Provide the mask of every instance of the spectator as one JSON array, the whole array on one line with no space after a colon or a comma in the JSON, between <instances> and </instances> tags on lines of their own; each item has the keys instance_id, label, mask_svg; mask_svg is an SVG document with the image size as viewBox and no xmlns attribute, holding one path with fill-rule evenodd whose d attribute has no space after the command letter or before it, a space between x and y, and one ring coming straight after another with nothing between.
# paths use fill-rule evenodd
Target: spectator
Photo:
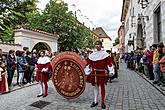
<instances>
[{"instance_id":1,"label":"spectator","mask_svg":"<svg viewBox=\"0 0 165 110\"><path fill-rule=\"evenodd\" d=\"M149 80L154 80L153 67L152 60L153 62L153 50L152 46L150 46L150 50L147 51L146 56L149 62L148 68L149 70Z\"/></svg>"},{"instance_id":2,"label":"spectator","mask_svg":"<svg viewBox=\"0 0 165 110\"><path fill-rule=\"evenodd\" d=\"M29 73L29 68L26 68L25 73L24 71L23 83L26 84L28 83ZM24 55L26 63L28 63L27 60L28 62L28 58L29 48L28 47L23 47Z\"/></svg>"},{"instance_id":3,"label":"spectator","mask_svg":"<svg viewBox=\"0 0 165 110\"><path fill-rule=\"evenodd\" d=\"M14 50L10 50L9 53L9 54L7 58L7 66L8 80L8 85L10 90L11 88L11 86L14 73L16 68L16 63L17 65L15 54L14 55L15 51Z\"/></svg>"},{"instance_id":4,"label":"spectator","mask_svg":"<svg viewBox=\"0 0 165 110\"><path fill-rule=\"evenodd\" d=\"M157 47L157 44L153 44L153 51L154 49L153 58L153 70L154 76L154 80L153 84L158 84L159 82L160 77L159 72L159 65L158 63L159 59L158 61L159 55Z\"/></svg>"},{"instance_id":5,"label":"spectator","mask_svg":"<svg viewBox=\"0 0 165 110\"><path fill-rule=\"evenodd\" d=\"M164 86L165 86L165 65L164 67L165 63L165 47L163 47L162 51L163 49L163 55L164 55L159 62L161 67L161 75L160 84Z\"/></svg>"},{"instance_id":6,"label":"spectator","mask_svg":"<svg viewBox=\"0 0 165 110\"><path fill-rule=\"evenodd\" d=\"M148 50L146 50L145 49L144 54L142 57L144 70L144 74L148 79L149 77L149 72L148 65L149 67L149 62L146 55Z\"/></svg>"},{"instance_id":7,"label":"spectator","mask_svg":"<svg viewBox=\"0 0 165 110\"><path fill-rule=\"evenodd\" d=\"M37 59L35 59L36 57L33 53L33 56L31 52L28 52L27 55L28 55L27 60L29 72L27 80L28 85L29 84L31 84L31 81L33 73L35 68L35 64L37 64Z\"/></svg>"},{"instance_id":8,"label":"spectator","mask_svg":"<svg viewBox=\"0 0 165 110\"><path fill-rule=\"evenodd\" d=\"M23 80L24 74L26 70L28 64L26 62L24 55L25 54L24 51L20 51L19 56L17 58L18 66L17 64L18 68L19 75L19 79L18 83L19 81L19 86L22 86L23 84Z\"/></svg>"}]
</instances>

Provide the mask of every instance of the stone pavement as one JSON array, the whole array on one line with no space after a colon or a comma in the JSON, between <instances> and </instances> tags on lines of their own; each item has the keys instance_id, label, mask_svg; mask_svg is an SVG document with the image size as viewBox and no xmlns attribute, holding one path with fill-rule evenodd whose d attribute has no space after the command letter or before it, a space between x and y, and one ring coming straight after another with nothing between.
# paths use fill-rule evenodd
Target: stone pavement
<instances>
[{"instance_id":1,"label":"stone pavement","mask_svg":"<svg viewBox=\"0 0 165 110\"><path fill-rule=\"evenodd\" d=\"M157 84L153 84L153 82L152 84L153 80L149 80L146 76L141 73L138 72L138 71L134 71L143 78L154 87L159 91L165 96L165 87L161 85L158 86Z\"/></svg>"},{"instance_id":2,"label":"stone pavement","mask_svg":"<svg viewBox=\"0 0 165 110\"><path fill-rule=\"evenodd\" d=\"M119 75L118 79L113 80L113 83L109 83L107 84L106 93L106 97L105 102L106 106L106 110L165 110L165 96L163 95L149 83L144 79L136 73L128 69L127 70L125 65L123 62L120 67ZM49 102L51 103L46 106L41 110L101 110L101 104L99 102L99 104L98 107L93 108L89 108L93 100L93 90L89 83L88 85L87 83L84 93L78 98L73 100L69 100L65 99L58 94L55 89L51 81L49 81L49 87L48 96L45 98L38 98L36 97L38 93L38 85L29 86L9 93L7 94L0 95L0 110L40 110L40 109L29 105L39 100ZM100 96L99 97L99 101L100 102Z\"/></svg>"}]
</instances>

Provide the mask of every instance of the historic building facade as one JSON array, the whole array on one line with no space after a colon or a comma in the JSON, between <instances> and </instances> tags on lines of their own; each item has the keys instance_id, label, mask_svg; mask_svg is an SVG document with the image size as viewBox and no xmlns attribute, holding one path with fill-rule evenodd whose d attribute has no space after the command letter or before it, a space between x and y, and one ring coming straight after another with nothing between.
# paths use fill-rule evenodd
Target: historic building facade
<instances>
[{"instance_id":1,"label":"historic building facade","mask_svg":"<svg viewBox=\"0 0 165 110\"><path fill-rule=\"evenodd\" d=\"M118 30L118 34L119 42L119 53L124 53L125 47L125 36L124 27L124 23L122 23Z\"/></svg>"},{"instance_id":2,"label":"historic building facade","mask_svg":"<svg viewBox=\"0 0 165 110\"><path fill-rule=\"evenodd\" d=\"M152 44L161 42L165 43L165 34L165 0L123 0L123 5L122 9L121 22L124 22L125 38L125 51L128 52L129 52L136 49L138 47L143 49L145 48L149 48Z\"/></svg>"},{"instance_id":3,"label":"historic building facade","mask_svg":"<svg viewBox=\"0 0 165 110\"><path fill-rule=\"evenodd\" d=\"M93 28L93 33L95 33L96 37L94 38L101 40L104 48L106 50L112 50L113 45L112 42L111 38L106 34L102 27L98 27L94 29Z\"/></svg>"}]
</instances>

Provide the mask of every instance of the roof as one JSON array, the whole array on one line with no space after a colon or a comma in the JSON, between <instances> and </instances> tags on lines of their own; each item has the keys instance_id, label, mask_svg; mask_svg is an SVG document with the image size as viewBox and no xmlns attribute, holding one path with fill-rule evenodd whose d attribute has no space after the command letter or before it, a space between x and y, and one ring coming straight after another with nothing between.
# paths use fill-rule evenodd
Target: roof
<instances>
[{"instance_id":1,"label":"roof","mask_svg":"<svg viewBox=\"0 0 165 110\"><path fill-rule=\"evenodd\" d=\"M114 46L112 47L114 48L119 48L120 45L118 44Z\"/></svg>"},{"instance_id":2,"label":"roof","mask_svg":"<svg viewBox=\"0 0 165 110\"><path fill-rule=\"evenodd\" d=\"M31 31L36 32L47 35L51 36L55 36L57 34L54 34L40 30L36 29L29 28L21 26L18 26L14 29L22 29Z\"/></svg>"},{"instance_id":3,"label":"roof","mask_svg":"<svg viewBox=\"0 0 165 110\"><path fill-rule=\"evenodd\" d=\"M102 27L98 27L95 29L93 29L93 32L99 36L99 38L109 38L111 41L111 39L105 32Z\"/></svg>"},{"instance_id":4,"label":"roof","mask_svg":"<svg viewBox=\"0 0 165 110\"><path fill-rule=\"evenodd\" d=\"M123 0L122 12L121 17L121 21L120 19L121 23L123 20L124 22L128 11L128 8L130 4L130 0Z\"/></svg>"}]
</instances>

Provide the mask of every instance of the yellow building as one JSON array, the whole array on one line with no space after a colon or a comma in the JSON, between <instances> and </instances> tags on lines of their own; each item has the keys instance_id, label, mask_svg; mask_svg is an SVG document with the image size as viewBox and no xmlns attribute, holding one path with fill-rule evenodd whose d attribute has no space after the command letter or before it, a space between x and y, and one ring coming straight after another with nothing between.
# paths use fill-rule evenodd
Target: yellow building
<instances>
[{"instance_id":1,"label":"yellow building","mask_svg":"<svg viewBox=\"0 0 165 110\"><path fill-rule=\"evenodd\" d=\"M107 50L111 50L113 46L112 40L111 39L105 32L102 27L98 27L95 29L93 29L93 31L99 38L102 42L103 44L104 49Z\"/></svg>"},{"instance_id":2,"label":"yellow building","mask_svg":"<svg viewBox=\"0 0 165 110\"><path fill-rule=\"evenodd\" d=\"M63 3L65 2L62 0L56 0L56 3L60 3L58 4Z\"/></svg>"}]
</instances>

